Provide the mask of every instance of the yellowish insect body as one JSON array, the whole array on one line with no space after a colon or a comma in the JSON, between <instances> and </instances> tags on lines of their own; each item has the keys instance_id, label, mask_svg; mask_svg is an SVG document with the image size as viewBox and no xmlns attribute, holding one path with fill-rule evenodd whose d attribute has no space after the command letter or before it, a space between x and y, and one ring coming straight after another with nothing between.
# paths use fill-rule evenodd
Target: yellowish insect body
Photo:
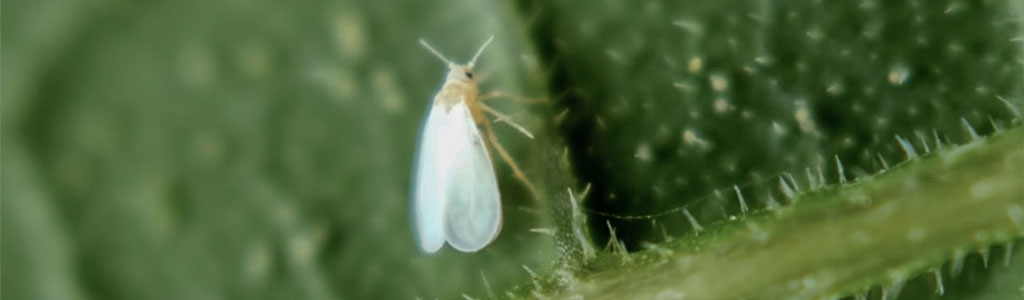
<instances>
[{"instance_id":1,"label":"yellowish insect body","mask_svg":"<svg viewBox=\"0 0 1024 300\"><path fill-rule=\"evenodd\" d=\"M470 67L454 65L450 71L445 82L434 98L434 105L443 105L447 110L459 102L464 102L470 108L475 122L479 124L485 122L482 109L478 102L478 90L476 81L465 74L472 74L472 70Z\"/></svg>"},{"instance_id":2,"label":"yellowish insect body","mask_svg":"<svg viewBox=\"0 0 1024 300\"><path fill-rule=\"evenodd\" d=\"M479 93L476 80L474 77L473 68L476 61L493 39L493 35L479 48L477 52L468 64L464 65L460 65L453 62L444 57L440 52L434 49L425 41L421 39L420 43L448 65L449 70L445 82L434 98L434 105L442 105L449 109L460 101L464 101L471 110L475 122L479 124L485 122L484 115L480 105L477 101Z\"/></svg>"}]
</instances>

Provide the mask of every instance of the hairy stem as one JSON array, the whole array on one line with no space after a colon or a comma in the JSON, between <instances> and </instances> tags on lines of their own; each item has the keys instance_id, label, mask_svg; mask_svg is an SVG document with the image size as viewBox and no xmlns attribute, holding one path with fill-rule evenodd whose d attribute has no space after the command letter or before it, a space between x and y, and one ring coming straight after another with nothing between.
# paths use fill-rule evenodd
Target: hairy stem
<instances>
[{"instance_id":1,"label":"hairy stem","mask_svg":"<svg viewBox=\"0 0 1024 300\"><path fill-rule=\"evenodd\" d=\"M644 299L667 298L706 299L789 299L844 295L862 290L872 285L899 282L917 273L936 267L956 254L1009 241L1024 235L1024 127L1018 126L1011 130L936 154L918 158L884 173L861 179L848 185L803 195L799 202L771 214L763 214L741 221L725 223L720 237L694 249L664 251L652 262L619 269L615 268L584 276L578 284L568 285L561 295L568 297L580 295L587 299ZM651 255L651 251L631 255Z\"/></svg>"}]
</instances>

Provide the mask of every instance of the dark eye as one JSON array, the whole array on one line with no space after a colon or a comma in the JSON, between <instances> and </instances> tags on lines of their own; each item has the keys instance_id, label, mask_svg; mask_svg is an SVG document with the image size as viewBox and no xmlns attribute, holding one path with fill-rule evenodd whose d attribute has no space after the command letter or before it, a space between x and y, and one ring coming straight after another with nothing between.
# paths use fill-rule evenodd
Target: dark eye
<instances>
[{"instance_id":1,"label":"dark eye","mask_svg":"<svg viewBox=\"0 0 1024 300\"><path fill-rule=\"evenodd\" d=\"M467 78L471 79L473 78L472 73L468 72L466 72L465 75Z\"/></svg>"}]
</instances>

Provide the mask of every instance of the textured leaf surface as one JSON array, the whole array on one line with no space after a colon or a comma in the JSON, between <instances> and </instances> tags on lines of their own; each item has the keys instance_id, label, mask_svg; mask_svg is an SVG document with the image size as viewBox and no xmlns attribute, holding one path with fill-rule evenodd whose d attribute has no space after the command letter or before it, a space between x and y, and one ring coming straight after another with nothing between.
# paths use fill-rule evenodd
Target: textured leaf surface
<instances>
[{"instance_id":1,"label":"textured leaf surface","mask_svg":"<svg viewBox=\"0 0 1024 300\"><path fill-rule=\"evenodd\" d=\"M715 225L720 231L711 233L717 240L695 247L690 246L674 251L671 243L658 249L634 254L637 267L613 268L586 276L563 292L565 296L582 296L586 299L661 298L734 299L805 299L850 295L878 282L903 285L906 280L955 256L991 248L993 244L1012 242L1024 236L1024 180L1019 176L1024 160L1024 128L1017 128L984 141L980 141L911 162L894 170L844 186L810 193L798 198L799 202L770 214L755 215L746 220ZM989 254L991 268L998 271L1011 267L1004 252ZM957 290L952 283L949 289L967 297L976 292ZM939 273L954 277L964 276L960 270ZM910 299L926 298L935 293L928 290ZM683 239L700 238L694 235Z\"/></svg>"}]
</instances>

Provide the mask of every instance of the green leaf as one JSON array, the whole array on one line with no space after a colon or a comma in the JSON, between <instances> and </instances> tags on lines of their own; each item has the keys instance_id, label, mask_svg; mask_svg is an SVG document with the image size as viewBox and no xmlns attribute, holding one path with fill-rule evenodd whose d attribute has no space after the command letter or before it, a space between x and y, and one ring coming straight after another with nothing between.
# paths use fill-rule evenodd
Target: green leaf
<instances>
[{"instance_id":1,"label":"green leaf","mask_svg":"<svg viewBox=\"0 0 1024 300\"><path fill-rule=\"evenodd\" d=\"M934 246L876 250L877 264L805 261L806 274L843 273L860 266L872 270L840 283L818 285L807 293L843 295L889 282L890 269L907 273L904 295L915 295L934 268L947 268L950 250L1001 252L1019 232L981 242L954 233L975 228L965 222L996 222L994 210L958 210L969 216L945 223L933 213L956 211L963 203L940 192L971 193L970 178L1000 181L998 196L1019 191L1004 182L1015 178L991 159L1020 155L1008 146L1020 136L1020 111L1024 109L1024 6L1017 1L859 2L677 1L384 1L108 1L5 1L2 21L0 193L3 299L395 298L530 297L542 293L588 291L604 278L644 289L621 289L634 295L664 291L664 282L689 278L655 272L651 254L668 248L675 255L705 255L707 265L723 258L706 251L732 245L754 224L769 232L855 231L829 222L827 216L850 218L874 206L854 206L834 197L850 191L926 178L934 171L964 180L957 184L922 184L901 203L894 191L878 198L906 209L933 195L937 204L884 224L928 224L926 231L951 233L951 237L924 235ZM548 100L537 105L499 100L490 104L536 134L532 141L504 123L496 123L497 135L540 192L531 196L503 161L495 159L506 219L501 237L481 253L466 254L447 249L435 255L420 254L413 243L408 194L417 134L428 103L444 77L445 66L417 43L422 37L455 61L464 61L490 35L497 37L477 65L483 90ZM961 278L945 278L948 296L1004 298L1021 288L1020 274L981 266L980 255L967 254ZM715 278L740 270L761 270L776 262L756 259L808 245L825 245L840 254L856 251L821 235L792 243L772 240L777 249L737 248L736 269L706 273ZM787 204L780 182L804 199L778 216L764 213L769 197ZM908 148L925 157L883 175L878 173L904 159ZM999 127L1008 132L955 151L953 145L971 142L969 132L988 137ZM751 291L710 286L686 295ZM798 295L802 290L777 285L764 295ZM935 163L962 150L958 168ZM745 195L750 211L745 217L736 198ZM769 272L763 280L801 278ZM892 242L904 231L877 233ZM698 235L686 214L704 228ZM610 276L626 271L650 276ZM840 177L856 183L838 188Z\"/></svg>"}]
</instances>

